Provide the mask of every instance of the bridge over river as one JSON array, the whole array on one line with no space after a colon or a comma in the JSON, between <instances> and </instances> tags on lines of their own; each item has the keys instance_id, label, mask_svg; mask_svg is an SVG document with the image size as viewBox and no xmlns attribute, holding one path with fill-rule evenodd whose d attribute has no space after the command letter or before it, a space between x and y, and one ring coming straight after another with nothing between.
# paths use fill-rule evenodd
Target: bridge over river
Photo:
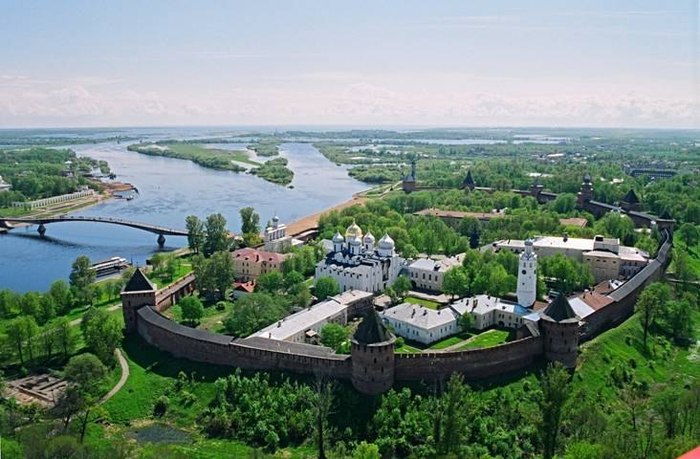
<instances>
[{"instance_id":1,"label":"bridge over river","mask_svg":"<svg viewBox=\"0 0 700 459\"><path fill-rule=\"evenodd\" d=\"M42 236L46 233L46 229L45 225L53 223L74 222L88 222L101 223L125 226L150 232L158 235L157 243L162 248L165 243L165 236L187 236L188 232L186 230L170 228L156 225L109 217L64 216L58 216L56 217L0 217L0 227L10 230L16 227L17 224L34 225L38 225L37 232Z\"/></svg>"}]
</instances>

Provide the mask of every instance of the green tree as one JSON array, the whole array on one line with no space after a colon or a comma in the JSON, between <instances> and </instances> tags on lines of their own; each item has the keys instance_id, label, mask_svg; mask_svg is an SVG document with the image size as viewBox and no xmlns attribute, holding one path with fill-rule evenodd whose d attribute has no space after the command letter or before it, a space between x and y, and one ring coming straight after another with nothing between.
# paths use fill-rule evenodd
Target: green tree
<instances>
[{"instance_id":1,"label":"green tree","mask_svg":"<svg viewBox=\"0 0 700 459\"><path fill-rule=\"evenodd\" d=\"M198 296L191 295L180 300L178 304L181 308L182 314L182 318L187 322L192 325L196 324L200 321L204 314L204 307Z\"/></svg>"},{"instance_id":2,"label":"green tree","mask_svg":"<svg viewBox=\"0 0 700 459\"><path fill-rule=\"evenodd\" d=\"M34 318L30 316L20 316L8 322L6 326L5 331L11 344L16 351L21 365L24 365L27 361L31 362L34 358L35 339L39 331L39 328Z\"/></svg>"},{"instance_id":3,"label":"green tree","mask_svg":"<svg viewBox=\"0 0 700 459\"><path fill-rule=\"evenodd\" d=\"M186 218L186 227L188 234L188 245L191 251L198 254L203 248L206 234L203 222L198 217L191 215Z\"/></svg>"},{"instance_id":4,"label":"green tree","mask_svg":"<svg viewBox=\"0 0 700 459\"><path fill-rule=\"evenodd\" d=\"M87 347L105 364L110 365L114 362L114 351L120 343L122 336L121 326L116 318L108 314L105 310L92 307L84 315L80 326Z\"/></svg>"},{"instance_id":5,"label":"green tree","mask_svg":"<svg viewBox=\"0 0 700 459\"><path fill-rule=\"evenodd\" d=\"M56 280L51 285L48 293L53 299L58 314L63 315L69 312L73 304L73 296L69 286L64 280Z\"/></svg>"},{"instance_id":6,"label":"green tree","mask_svg":"<svg viewBox=\"0 0 700 459\"><path fill-rule=\"evenodd\" d=\"M411 282L408 277L404 275L399 275L396 279L391 286L395 292L398 297L403 297L410 291L411 287Z\"/></svg>"},{"instance_id":7,"label":"green tree","mask_svg":"<svg viewBox=\"0 0 700 459\"><path fill-rule=\"evenodd\" d=\"M250 207L245 207L240 210L240 214L242 223L242 227L241 232L244 234L254 234L258 235L260 233L260 229L259 225L260 219L259 215L255 212L254 208Z\"/></svg>"},{"instance_id":8,"label":"green tree","mask_svg":"<svg viewBox=\"0 0 700 459\"><path fill-rule=\"evenodd\" d=\"M273 294L279 292L283 289L285 280L283 274L278 271L272 271L270 272L264 273L259 276L256 281L256 290L265 293L269 293Z\"/></svg>"},{"instance_id":9,"label":"green tree","mask_svg":"<svg viewBox=\"0 0 700 459\"><path fill-rule=\"evenodd\" d=\"M262 293L251 293L237 300L234 304L233 310L224 321L224 326L227 332L237 337L246 337L252 333L284 317L287 313L287 309L282 300L283 298L278 296L274 297L270 295Z\"/></svg>"},{"instance_id":10,"label":"green tree","mask_svg":"<svg viewBox=\"0 0 700 459\"><path fill-rule=\"evenodd\" d=\"M471 313L467 313L466 312L460 316L459 319L459 324L462 330L466 331L472 328L474 324L474 318Z\"/></svg>"},{"instance_id":11,"label":"green tree","mask_svg":"<svg viewBox=\"0 0 700 459\"><path fill-rule=\"evenodd\" d=\"M449 269L443 276L442 289L444 293L451 295L454 300L454 296L464 296L468 294L470 285L468 272L464 267L456 266Z\"/></svg>"},{"instance_id":12,"label":"green tree","mask_svg":"<svg viewBox=\"0 0 700 459\"><path fill-rule=\"evenodd\" d=\"M323 345L338 351L343 343L348 339L348 332L346 328L339 324L335 323L328 323L321 328L320 333L320 340Z\"/></svg>"},{"instance_id":13,"label":"green tree","mask_svg":"<svg viewBox=\"0 0 700 459\"><path fill-rule=\"evenodd\" d=\"M700 242L700 229L695 225L691 223L686 222L681 225L675 233L684 244L688 247L692 247L696 245Z\"/></svg>"},{"instance_id":14,"label":"green tree","mask_svg":"<svg viewBox=\"0 0 700 459\"><path fill-rule=\"evenodd\" d=\"M94 300L94 292L92 286L95 280L96 272L90 268L91 264L90 259L86 256L79 256L73 263L69 278L70 284L74 291L76 299L83 305L90 305Z\"/></svg>"},{"instance_id":15,"label":"green tree","mask_svg":"<svg viewBox=\"0 0 700 459\"><path fill-rule=\"evenodd\" d=\"M316 282L314 292L319 301L325 300L327 298L336 295L340 292L340 287L337 281L333 278L324 276L317 279Z\"/></svg>"},{"instance_id":16,"label":"green tree","mask_svg":"<svg viewBox=\"0 0 700 459\"><path fill-rule=\"evenodd\" d=\"M463 441L466 424L466 410L468 387L464 383L462 375L454 374L450 378L447 385L447 389L438 402L438 408L433 414L436 424L434 430L436 433L436 446L439 454L447 456L455 453Z\"/></svg>"},{"instance_id":17,"label":"green tree","mask_svg":"<svg viewBox=\"0 0 700 459\"><path fill-rule=\"evenodd\" d=\"M563 408L569 394L569 388L570 378L566 369L560 363L555 363L548 366L540 381L540 386L542 394L539 405L542 425L540 430L542 437L544 459L552 459L555 455L562 417Z\"/></svg>"},{"instance_id":18,"label":"green tree","mask_svg":"<svg viewBox=\"0 0 700 459\"><path fill-rule=\"evenodd\" d=\"M571 193L565 193L560 195L548 205L554 211L560 214L567 214L573 211L576 205L576 196Z\"/></svg>"},{"instance_id":19,"label":"green tree","mask_svg":"<svg viewBox=\"0 0 700 459\"><path fill-rule=\"evenodd\" d=\"M663 317L667 330L673 337L676 342L680 344L687 344L691 342L693 338L694 322L694 317L692 312L693 308L692 304L697 304L697 299L691 297L690 300L686 298L679 300L670 301L663 312Z\"/></svg>"},{"instance_id":20,"label":"green tree","mask_svg":"<svg viewBox=\"0 0 700 459\"><path fill-rule=\"evenodd\" d=\"M372 443L368 443L363 440L358 444L353 452L352 459L382 459L379 453L379 449L377 445Z\"/></svg>"},{"instance_id":21,"label":"green tree","mask_svg":"<svg viewBox=\"0 0 700 459\"><path fill-rule=\"evenodd\" d=\"M235 279L235 270L233 260L229 252L227 251L221 251L213 254L209 261L209 270L208 275L212 277L215 286L219 294L218 297L222 299L226 298L227 290L231 288Z\"/></svg>"},{"instance_id":22,"label":"green tree","mask_svg":"<svg viewBox=\"0 0 700 459\"><path fill-rule=\"evenodd\" d=\"M56 342L63 355L63 357L67 359L75 350L77 343L77 337L75 328L70 324L70 320L66 317L60 317L54 322L56 337Z\"/></svg>"},{"instance_id":23,"label":"green tree","mask_svg":"<svg viewBox=\"0 0 700 459\"><path fill-rule=\"evenodd\" d=\"M38 322L43 322L41 321L42 315L41 308L41 295L36 292L27 292L22 296L20 304L21 314L34 317Z\"/></svg>"},{"instance_id":24,"label":"green tree","mask_svg":"<svg viewBox=\"0 0 700 459\"><path fill-rule=\"evenodd\" d=\"M106 368L102 362L94 354L86 353L72 357L68 362L63 372L64 378L68 381L77 385L84 391L95 394L99 391L99 385L101 381L106 375Z\"/></svg>"},{"instance_id":25,"label":"green tree","mask_svg":"<svg viewBox=\"0 0 700 459\"><path fill-rule=\"evenodd\" d=\"M105 367L98 357L92 354L87 353L73 357L68 363L64 371L64 376L70 384L66 392L75 399L68 405L82 412L80 419L80 442L82 444L87 427L92 406L97 400L101 384L105 377L107 372ZM70 416L65 424L67 426Z\"/></svg>"},{"instance_id":26,"label":"green tree","mask_svg":"<svg viewBox=\"0 0 700 459\"><path fill-rule=\"evenodd\" d=\"M288 291L298 285L303 283L305 279L303 275L297 271L288 271L284 276L284 286Z\"/></svg>"},{"instance_id":27,"label":"green tree","mask_svg":"<svg viewBox=\"0 0 700 459\"><path fill-rule=\"evenodd\" d=\"M229 247L228 234L226 227L226 220L222 214L218 213L207 217L205 224L205 235L206 235L203 248L204 255L208 257L217 252L223 251L227 251Z\"/></svg>"},{"instance_id":28,"label":"green tree","mask_svg":"<svg viewBox=\"0 0 700 459\"><path fill-rule=\"evenodd\" d=\"M647 348L647 339L649 330L657 315L660 311L664 310L667 302L671 298L670 288L665 284L659 282L655 282L646 287L639 296L636 303L635 310L640 315L640 319L643 331L643 345Z\"/></svg>"}]
</instances>

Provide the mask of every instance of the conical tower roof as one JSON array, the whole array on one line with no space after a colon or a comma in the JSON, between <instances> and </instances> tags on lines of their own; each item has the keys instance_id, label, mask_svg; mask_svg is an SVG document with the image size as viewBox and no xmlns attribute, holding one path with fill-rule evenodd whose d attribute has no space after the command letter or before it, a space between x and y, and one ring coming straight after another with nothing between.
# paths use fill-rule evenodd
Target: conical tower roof
<instances>
[{"instance_id":1,"label":"conical tower roof","mask_svg":"<svg viewBox=\"0 0 700 459\"><path fill-rule=\"evenodd\" d=\"M543 312L543 315L556 322L570 321L574 320L578 322L579 318L563 293L559 293L557 297L551 302Z\"/></svg>"},{"instance_id":2,"label":"conical tower roof","mask_svg":"<svg viewBox=\"0 0 700 459\"><path fill-rule=\"evenodd\" d=\"M464 180L463 181L463 185L467 186L471 186L475 185L475 183L472 175L471 170L468 170L467 174Z\"/></svg>"},{"instance_id":3,"label":"conical tower roof","mask_svg":"<svg viewBox=\"0 0 700 459\"><path fill-rule=\"evenodd\" d=\"M127 292L146 291L157 290L153 283L149 280L143 272L141 268L137 268L133 275L124 287L123 292Z\"/></svg>"},{"instance_id":4,"label":"conical tower roof","mask_svg":"<svg viewBox=\"0 0 700 459\"><path fill-rule=\"evenodd\" d=\"M627 203L631 204L635 204L639 203L639 200L636 194L633 189L630 189L621 201Z\"/></svg>"},{"instance_id":5,"label":"conical tower roof","mask_svg":"<svg viewBox=\"0 0 700 459\"><path fill-rule=\"evenodd\" d=\"M382 322L374 309L373 309L367 313L358 327L353 337L354 340L361 344L366 345L375 344L389 341L393 338Z\"/></svg>"}]
</instances>

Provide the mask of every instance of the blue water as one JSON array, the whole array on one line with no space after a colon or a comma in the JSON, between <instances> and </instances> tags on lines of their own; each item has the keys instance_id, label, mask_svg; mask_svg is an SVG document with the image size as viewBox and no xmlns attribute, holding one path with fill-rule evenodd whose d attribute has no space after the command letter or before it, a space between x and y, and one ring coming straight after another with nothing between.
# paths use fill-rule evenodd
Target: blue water
<instances>
[{"instance_id":1,"label":"blue water","mask_svg":"<svg viewBox=\"0 0 700 459\"><path fill-rule=\"evenodd\" d=\"M252 175L206 169L187 161L143 155L126 151L127 142L78 145L70 147L78 154L108 161L118 180L134 184L140 193L133 201L113 200L76 212L76 215L115 217L183 229L185 217L193 214L203 218L218 211L227 218L229 231L240 231L239 209L252 205L260 215L262 225L276 213L285 222L290 222L349 199L353 193L366 189L367 185L348 177L345 169L330 162L309 143L286 143L281 146L281 155L288 159L290 168L295 172L292 189L269 183ZM46 290L54 279L68 279L71 264L77 256L86 255L95 261L119 255L140 265L157 250L156 235L131 228L99 223L71 222L46 225L47 231L45 238L38 236L35 227L18 229L0 237L0 288L10 288L17 291ZM206 137L215 133L206 129L181 131L177 128L126 130L119 134L146 139ZM186 246L186 238L169 236L164 251ZM104 136L114 135L114 131L105 131Z\"/></svg>"}]
</instances>

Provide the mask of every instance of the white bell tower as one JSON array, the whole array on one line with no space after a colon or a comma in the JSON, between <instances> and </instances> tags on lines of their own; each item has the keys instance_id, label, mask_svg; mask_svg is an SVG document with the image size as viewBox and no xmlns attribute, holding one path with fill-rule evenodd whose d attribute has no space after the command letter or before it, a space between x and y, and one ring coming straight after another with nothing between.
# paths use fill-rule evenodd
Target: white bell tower
<instances>
[{"instance_id":1,"label":"white bell tower","mask_svg":"<svg viewBox=\"0 0 700 459\"><path fill-rule=\"evenodd\" d=\"M533 250L533 241L529 239L525 241L525 250L520 254L519 261L519 269L517 283L517 300L520 305L526 307L531 307L534 303L536 299L537 277L537 256Z\"/></svg>"}]
</instances>

